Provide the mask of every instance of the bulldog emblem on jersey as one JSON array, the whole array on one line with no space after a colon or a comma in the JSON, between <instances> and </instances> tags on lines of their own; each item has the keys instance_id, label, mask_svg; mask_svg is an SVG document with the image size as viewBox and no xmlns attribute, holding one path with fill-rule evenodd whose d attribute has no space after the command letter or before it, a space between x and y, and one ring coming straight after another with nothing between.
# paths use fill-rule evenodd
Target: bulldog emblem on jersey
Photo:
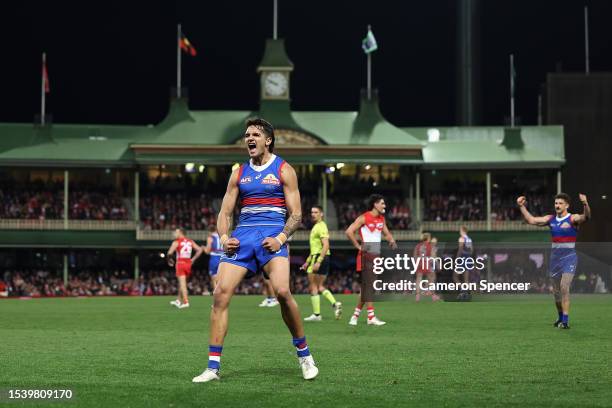
<instances>
[{"instance_id":1,"label":"bulldog emblem on jersey","mask_svg":"<svg viewBox=\"0 0 612 408\"><path fill-rule=\"evenodd\" d=\"M271 185L280 185L280 181L275 175L270 173L263 178L261 182L262 184Z\"/></svg>"}]
</instances>

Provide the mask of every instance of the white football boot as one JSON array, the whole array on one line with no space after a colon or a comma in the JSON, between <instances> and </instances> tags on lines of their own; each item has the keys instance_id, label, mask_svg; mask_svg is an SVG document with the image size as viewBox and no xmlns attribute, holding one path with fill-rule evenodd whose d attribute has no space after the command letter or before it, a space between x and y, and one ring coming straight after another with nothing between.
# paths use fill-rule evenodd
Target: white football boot
<instances>
[{"instance_id":1,"label":"white football boot","mask_svg":"<svg viewBox=\"0 0 612 408\"><path fill-rule=\"evenodd\" d=\"M188 303L181 303L178 307L179 309L188 308L190 307L190 304Z\"/></svg>"},{"instance_id":2,"label":"white football boot","mask_svg":"<svg viewBox=\"0 0 612 408\"><path fill-rule=\"evenodd\" d=\"M357 326L358 322L358 317L357 317L354 315L352 315L350 319L348 324L352 326Z\"/></svg>"},{"instance_id":3,"label":"white football boot","mask_svg":"<svg viewBox=\"0 0 612 408\"><path fill-rule=\"evenodd\" d=\"M168 302L170 303L170 305L177 307L177 308L180 307L181 303L177 298L176 300Z\"/></svg>"},{"instance_id":4,"label":"white football boot","mask_svg":"<svg viewBox=\"0 0 612 408\"><path fill-rule=\"evenodd\" d=\"M387 323L381 320L377 318L379 317L374 316L372 319L368 319L367 324L370 325L381 326L386 324Z\"/></svg>"},{"instance_id":5,"label":"white football boot","mask_svg":"<svg viewBox=\"0 0 612 408\"><path fill-rule=\"evenodd\" d=\"M307 380L313 379L317 376L319 371L315 364L313 357L310 355L305 357L298 357L299 364L302 370L303 378Z\"/></svg>"},{"instance_id":6,"label":"white football boot","mask_svg":"<svg viewBox=\"0 0 612 408\"><path fill-rule=\"evenodd\" d=\"M267 307L274 307L278 305L279 305L278 299L274 298L270 300L269 300L267 304Z\"/></svg>"},{"instance_id":7,"label":"white football boot","mask_svg":"<svg viewBox=\"0 0 612 408\"><path fill-rule=\"evenodd\" d=\"M322 317L321 315L317 315L313 314L309 316L305 318L304 317L304 321L314 321L314 322L318 321L322 321Z\"/></svg>"},{"instance_id":8,"label":"white football boot","mask_svg":"<svg viewBox=\"0 0 612 408\"><path fill-rule=\"evenodd\" d=\"M216 380L220 380L219 372L220 371L207 368L203 373L193 378L192 381L194 383L202 383L211 381Z\"/></svg>"}]
</instances>

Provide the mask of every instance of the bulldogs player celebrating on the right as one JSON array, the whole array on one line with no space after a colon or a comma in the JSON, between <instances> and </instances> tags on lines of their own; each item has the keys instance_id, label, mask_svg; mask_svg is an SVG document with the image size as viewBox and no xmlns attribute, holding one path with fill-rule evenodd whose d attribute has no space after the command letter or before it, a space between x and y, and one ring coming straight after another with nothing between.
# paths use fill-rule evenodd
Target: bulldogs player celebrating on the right
<instances>
[{"instance_id":1,"label":"bulldogs player celebrating on the right","mask_svg":"<svg viewBox=\"0 0 612 408\"><path fill-rule=\"evenodd\" d=\"M579 198L583 206L583 214L569 214L568 209L571 201L569 195L561 193L556 195L554 204L556 215L549 215L537 217L530 214L526 207L526 199L523 195L517 199L517 203L524 218L528 224L549 227L551 232L552 240L552 246L549 265L549 273L553 283L553 292L558 315L558 319L553 326L569 330L569 314L570 300L569 291L577 266L577 257L575 245L579 225L585 222L591 218L591 211L585 194L579 194Z\"/></svg>"}]
</instances>

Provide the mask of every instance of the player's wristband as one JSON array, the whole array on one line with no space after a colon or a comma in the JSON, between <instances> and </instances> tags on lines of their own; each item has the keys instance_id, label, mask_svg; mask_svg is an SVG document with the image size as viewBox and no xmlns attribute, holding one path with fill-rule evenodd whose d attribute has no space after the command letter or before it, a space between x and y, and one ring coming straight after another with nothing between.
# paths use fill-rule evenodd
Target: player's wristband
<instances>
[{"instance_id":1,"label":"player's wristband","mask_svg":"<svg viewBox=\"0 0 612 408\"><path fill-rule=\"evenodd\" d=\"M285 244L281 241L282 240L278 238L278 236L274 237L279 243L281 247Z\"/></svg>"}]
</instances>

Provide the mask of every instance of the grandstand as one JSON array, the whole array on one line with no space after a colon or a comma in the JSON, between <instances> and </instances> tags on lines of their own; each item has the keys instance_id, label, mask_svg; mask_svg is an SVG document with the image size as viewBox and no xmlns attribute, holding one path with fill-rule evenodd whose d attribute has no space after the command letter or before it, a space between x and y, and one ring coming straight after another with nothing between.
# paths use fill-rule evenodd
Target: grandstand
<instances>
[{"instance_id":1,"label":"grandstand","mask_svg":"<svg viewBox=\"0 0 612 408\"><path fill-rule=\"evenodd\" d=\"M513 205L516 194L526 194L545 212L552 196L561 189L561 168L565 162L563 128L559 126L398 128L382 116L376 89L369 99L363 91L357 112L292 111L287 88L283 95L268 95L262 85L259 111L191 111L187 98L172 96L167 116L155 126L1 123L0 130L0 246L7 264L16 270L32 270L33 265L23 265L22 250L57 258L51 272L62 274L63 284L88 268L70 260L84 253L96 259L95 251L103 250L123 261L95 273L120 273L138 282L142 275L164 267L162 260L148 261L168 245L172 229L183 225L194 239L204 240L207 226L214 224L227 179L234 165L244 160L242 135L244 119L253 116L264 116L276 126L278 153L293 164L299 176L305 227L309 227L308 211L311 204L322 203L331 231L332 247L337 251L351 248L342 230L364 209L366 196L376 191L388 197L388 223L399 241L415 241L422 230L435 231L441 239L453 239L460 224L466 224L478 241L547 240L547 234L523 223ZM268 40L258 71L263 81L271 72L289 76L293 68L281 39ZM298 231L291 246L298 256L306 247L307 231Z\"/></svg>"}]
</instances>

